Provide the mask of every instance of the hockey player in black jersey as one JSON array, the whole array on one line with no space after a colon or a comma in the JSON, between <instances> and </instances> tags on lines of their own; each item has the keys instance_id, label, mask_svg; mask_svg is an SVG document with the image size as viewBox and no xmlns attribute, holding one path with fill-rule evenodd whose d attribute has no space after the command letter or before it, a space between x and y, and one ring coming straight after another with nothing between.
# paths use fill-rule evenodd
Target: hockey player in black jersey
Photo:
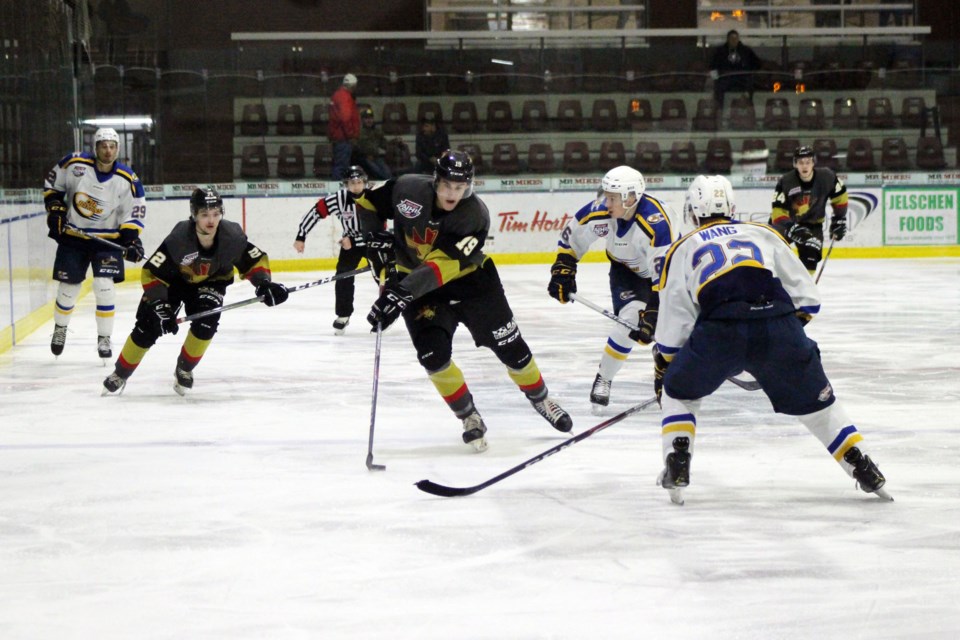
<instances>
[{"instance_id":1,"label":"hockey player in black jersey","mask_svg":"<svg viewBox=\"0 0 960 640\"><path fill-rule=\"evenodd\" d=\"M333 209L342 224L342 236L339 242L340 248L336 269L337 274L348 272L356 269L366 252L364 240L365 234L385 228L383 224L374 213L345 202L345 196L337 193L319 199L305 215L300 223L293 247L299 253L303 253L307 234L312 230L319 220L326 218ZM335 308L336 318L333 323L334 334L342 336L354 310L355 279L351 277L335 281ZM363 168L355 165L350 167L342 183L343 187L353 195L359 195L370 186L368 177Z\"/></svg>"},{"instance_id":2,"label":"hockey player in black jersey","mask_svg":"<svg viewBox=\"0 0 960 640\"><path fill-rule=\"evenodd\" d=\"M269 307L287 300L288 292L284 286L271 280L268 256L249 241L239 224L224 219L223 200L215 189L208 187L194 190L190 200L190 219L178 223L146 263L140 276L144 291L137 313L136 323L115 364L115 371L103 381L103 395L120 392L148 351L161 335L180 331L175 317L182 304L190 315L222 306L226 288L233 282L234 268L255 286L257 295ZM220 313L192 321L176 364L174 390L182 396L193 384L193 372L218 329Z\"/></svg>"},{"instance_id":3,"label":"hockey player in black jersey","mask_svg":"<svg viewBox=\"0 0 960 640\"><path fill-rule=\"evenodd\" d=\"M463 441L481 452L487 448L486 429L462 374L452 358L452 340L457 327L463 323L478 346L490 348L506 367L509 375L539 413L559 431L571 431L572 418L548 395L548 389L514 318L493 260L481 252L491 223L486 205L472 192L474 166L467 153L446 150L438 159L434 176L404 175L356 198L356 204L394 222L393 234L376 234L379 247L393 239L393 247L382 255L368 251L375 268L383 261L395 261L397 275L389 280L366 318L375 327L379 324L385 329L402 315L421 364L452 411L463 421Z\"/></svg>"}]
</instances>

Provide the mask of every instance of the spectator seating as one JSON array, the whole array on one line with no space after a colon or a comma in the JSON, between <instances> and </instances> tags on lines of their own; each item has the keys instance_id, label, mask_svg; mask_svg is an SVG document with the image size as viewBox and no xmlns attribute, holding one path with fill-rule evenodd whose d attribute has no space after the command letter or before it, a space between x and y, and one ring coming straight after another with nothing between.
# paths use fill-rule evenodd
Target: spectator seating
<instances>
[{"instance_id":1,"label":"spectator seating","mask_svg":"<svg viewBox=\"0 0 960 640\"><path fill-rule=\"evenodd\" d=\"M805 130L821 130L826 128L823 101L815 98L809 98L800 100L797 128Z\"/></svg>"},{"instance_id":2,"label":"spectator seating","mask_svg":"<svg viewBox=\"0 0 960 640\"><path fill-rule=\"evenodd\" d=\"M875 161L873 145L869 139L865 138L854 138L850 140L847 149L847 166L850 171L859 172L870 172L877 171L877 166Z\"/></svg>"},{"instance_id":3,"label":"spectator seating","mask_svg":"<svg viewBox=\"0 0 960 640\"><path fill-rule=\"evenodd\" d=\"M693 142L673 142L670 154L665 166L668 171L678 173L695 173L699 170L699 166L695 146Z\"/></svg>"},{"instance_id":4,"label":"spectator seating","mask_svg":"<svg viewBox=\"0 0 960 640\"><path fill-rule=\"evenodd\" d=\"M494 145L491 163L492 169L494 173L504 175L515 174L519 173L521 169L516 146L514 143L499 143Z\"/></svg>"},{"instance_id":5,"label":"spectator seating","mask_svg":"<svg viewBox=\"0 0 960 640\"><path fill-rule=\"evenodd\" d=\"M425 119L430 119L437 123L443 123L443 115L440 103L435 101L419 102L417 113L417 122L418 124Z\"/></svg>"},{"instance_id":6,"label":"spectator seating","mask_svg":"<svg viewBox=\"0 0 960 640\"><path fill-rule=\"evenodd\" d=\"M240 126L240 133L244 136L265 136L268 131L268 124L265 105L258 103L250 103L244 105Z\"/></svg>"},{"instance_id":7,"label":"spectator seating","mask_svg":"<svg viewBox=\"0 0 960 640\"><path fill-rule=\"evenodd\" d=\"M301 107L297 104L283 104L278 107L277 126L277 135L294 136L304 135L304 125Z\"/></svg>"},{"instance_id":8,"label":"spectator seating","mask_svg":"<svg viewBox=\"0 0 960 640\"><path fill-rule=\"evenodd\" d=\"M785 138L778 141L775 154L774 163L774 170L781 173L786 172L793 168L794 153L800 145L799 139L789 138Z\"/></svg>"},{"instance_id":9,"label":"spectator seating","mask_svg":"<svg viewBox=\"0 0 960 640\"><path fill-rule=\"evenodd\" d=\"M881 149L881 169L884 171L907 171L911 166L907 145L905 141L902 137L891 137L884 138Z\"/></svg>"},{"instance_id":10,"label":"spectator seating","mask_svg":"<svg viewBox=\"0 0 960 640\"><path fill-rule=\"evenodd\" d=\"M554 171L555 167L554 153L552 147L549 143L532 143L529 148L528 153L528 170L535 173L550 173Z\"/></svg>"},{"instance_id":11,"label":"spectator seating","mask_svg":"<svg viewBox=\"0 0 960 640\"><path fill-rule=\"evenodd\" d=\"M897 125L890 99L886 97L872 97L868 99L867 118L867 125L871 128L893 128Z\"/></svg>"},{"instance_id":12,"label":"spectator seating","mask_svg":"<svg viewBox=\"0 0 960 640\"><path fill-rule=\"evenodd\" d=\"M751 131L756 129L756 113L752 100L745 98L735 98L731 101L729 121L730 121L730 129L742 131Z\"/></svg>"},{"instance_id":13,"label":"spectator seating","mask_svg":"<svg viewBox=\"0 0 960 640\"><path fill-rule=\"evenodd\" d=\"M313 172L315 177L319 179L327 179L332 175L333 159L332 144L325 142L316 144L315 148Z\"/></svg>"},{"instance_id":14,"label":"spectator seating","mask_svg":"<svg viewBox=\"0 0 960 640\"><path fill-rule=\"evenodd\" d=\"M652 105L648 99L639 98L635 98L630 100L627 113L627 120L630 128L634 131L648 131L652 129L653 117Z\"/></svg>"},{"instance_id":15,"label":"spectator seating","mask_svg":"<svg viewBox=\"0 0 960 640\"><path fill-rule=\"evenodd\" d=\"M860 127L859 119L860 119L858 106L855 98L836 98L834 102L833 111L833 129L856 129Z\"/></svg>"},{"instance_id":16,"label":"spectator seating","mask_svg":"<svg viewBox=\"0 0 960 640\"><path fill-rule=\"evenodd\" d=\"M600 171L606 172L615 167L619 166L626 165L626 156L624 144L618 141L606 141L601 144L598 162Z\"/></svg>"},{"instance_id":17,"label":"spectator seating","mask_svg":"<svg viewBox=\"0 0 960 640\"><path fill-rule=\"evenodd\" d=\"M817 165L829 168L836 171L839 167L838 158L838 147L836 141L831 138L821 138L814 141L813 147L815 155L815 161Z\"/></svg>"},{"instance_id":18,"label":"spectator seating","mask_svg":"<svg viewBox=\"0 0 960 640\"><path fill-rule=\"evenodd\" d=\"M662 154L659 146L657 142L650 141L648 142L638 142L635 149L635 157L632 166L642 173L659 173L663 170L662 159Z\"/></svg>"},{"instance_id":19,"label":"spectator seating","mask_svg":"<svg viewBox=\"0 0 960 640\"><path fill-rule=\"evenodd\" d=\"M943 146L940 139L934 136L920 137L917 142L916 159L917 167L924 170L941 170L947 167Z\"/></svg>"},{"instance_id":20,"label":"spectator seating","mask_svg":"<svg viewBox=\"0 0 960 640\"><path fill-rule=\"evenodd\" d=\"M661 129L669 131L684 131L688 128L687 113L684 101L679 99L666 99L662 102L659 121Z\"/></svg>"},{"instance_id":21,"label":"spectator seating","mask_svg":"<svg viewBox=\"0 0 960 640\"><path fill-rule=\"evenodd\" d=\"M524 131L531 132L538 132L548 130L548 115L545 101L538 99L525 100L522 106L521 122L521 126Z\"/></svg>"},{"instance_id":22,"label":"spectator seating","mask_svg":"<svg viewBox=\"0 0 960 640\"><path fill-rule=\"evenodd\" d=\"M556 128L560 131L581 131L583 128L583 118L581 106L579 100L571 99L564 99L559 102L556 121Z\"/></svg>"},{"instance_id":23,"label":"spectator seating","mask_svg":"<svg viewBox=\"0 0 960 640\"><path fill-rule=\"evenodd\" d=\"M763 129L770 130L778 131L791 129L792 119L790 107L790 103L784 98L767 98L765 105L765 111L763 121Z\"/></svg>"},{"instance_id":24,"label":"spectator seating","mask_svg":"<svg viewBox=\"0 0 960 640\"><path fill-rule=\"evenodd\" d=\"M921 128L926 118L926 106L925 99L921 96L908 96L903 98L900 112L901 124L904 128Z\"/></svg>"},{"instance_id":25,"label":"spectator seating","mask_svg":"<svg viewBox=\"0 0 960 640\"><path fill-rule=\"evenodd\" d=\"M279 178L294 179L304 178L306 173L305 171L304 154L301 145L281 145L277 158L277 174Z\"/></svg>"},{"instance_id":26,"label":"spectator seating","mask_svg":"<svg viewBox=\"0 0 960 640\"><path fill-rule=\"evenodd\" d=\"M326 136L328 131L329 113L329 104L326 102L319 102L314 105L312 110L311 131L314 136Z\"/></svg>"},{"instance_id":27,"label":"spectator seating","mask_svg":"<svg viewBox=\"0 0 960 640\"><path fill-rule=\"evenodd\" d=\"M620 128L616 102L612 99L596 99L593 104L591 118L591 129L594 131L602 131L609 132L618 130Z\"/></svg>"},{"instance_id":28,"label":"spectator seating","mask_svg":"<svg viewBox=\"0 0 960 640\"><path fill-rule=\"evenodd\" d=\"M410 124L406 104L401 102L389 102L383 105L382 122L382 129L385 135L404 135L410 132Z\"/></svg>"},{"instance_id":29,"label":"spectator seating","mask_svg":"<svg viewBox=\"0 0 960 640\"><path fill-rule=\"evenodd\" d=\"M568 141L564 147L562 168L564 172L575 173L582 173L594 170L594 168L587 143L582 141Z\"/></svg>"},{"instance_id":30,"label":"spectator seating","mask_svg":"<svg viewBox=\"0 0 960 640\"><path fill-rule=\"evenodd\" d=\"M716 102L711 98L698 99L696 112L692 122L692 127L694 131L717 131L720 117Z\"/></svg>"},{"instance_id":31,"label":"spectator seating","mask_svg":"<svg viewBox=\"0 0 960 640\"><path fill-rule=\"evenodd\" d=\"M481 175L485 172L486 167L484 165L482 150L478 145L472 144L460 144L458 149L467 153L473 161L475 172L476 174Z\"/></svg>"},{"instance_id":32,"label":"spectator seating","mask_svg":"<svg viewBox=\"0 0 960 640\"><path fill-rule=\"evenodd\" d=\"M469 134L478 132L480 128L476 105L473 101L460 101L453 104L452 111L451 129L454 133Z\"/></svg>"},{"instance_id":33,"label":"spectator seating","mask_svg":"<svg viewBox=\"0 0 960 640\"><path fill-rule=\"evenodd\" d=\"M488 104L486 122L487 131L503 133L513 130L513 118L511 104L505 100L493 100Z\"/></svg>"},{"instance_id":34,"label":"spectator seating","mask_svg":"<svg viewBox=\"0 0 960 640\"><path fill-rule=\"evenodd\" d=\"M729 139L723 138L713 138L708 140L704 165L707 172L713 174L729 174L733 165L732 152L732 148Z\"/></svg>"},{"instance_id":35,"label":"spectator seating","mask_svg":"<svg viewBox=\"0 0 960 640\"><path fill-rule=\"evenodd\" d=\"M269 170L266 149L265 145L261 144L246 145L242 150L240 176L243 178L256 179L266 179L269 175Z\"/></svg>"}]
</instances>

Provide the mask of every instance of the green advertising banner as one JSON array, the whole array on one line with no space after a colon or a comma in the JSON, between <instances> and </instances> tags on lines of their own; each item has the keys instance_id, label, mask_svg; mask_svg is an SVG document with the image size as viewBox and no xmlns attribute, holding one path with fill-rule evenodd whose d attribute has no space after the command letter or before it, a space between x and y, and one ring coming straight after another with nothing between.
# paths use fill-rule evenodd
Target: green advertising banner
<instances>
[{"instance_id":1,"label":"green advertising banner","mask_svg":"<svg viewBox=\"0 0 960 640\"><path fill-rule=\"evenodd\" d=\"M941 245L958 244L958 197L960 189L956 188L887 188L883 193L884 236L883 245Z\"/></svg>"}]
</instances>

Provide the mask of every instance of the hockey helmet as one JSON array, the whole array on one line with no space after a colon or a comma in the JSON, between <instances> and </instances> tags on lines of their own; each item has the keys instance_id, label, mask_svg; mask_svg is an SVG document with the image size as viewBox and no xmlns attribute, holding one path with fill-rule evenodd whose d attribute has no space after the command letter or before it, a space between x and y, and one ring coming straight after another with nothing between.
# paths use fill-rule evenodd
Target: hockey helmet
<instances>
[{"instance_id":1,"label":"hockey helmet","mask_svg":"<svg viewBox=\"0 0 960 640\"><path fill-rule=\"evenodd\" d=\"M632 193L638 201L645 191L645 182L641 173L635 169L628 166L624 165L613 168L605 174L601 181L601 191L605 193L612 193L619 194L625 201Z\"/></svg>"},{"instance_id":2,"label":"hockey helmet","mask_svg":"<svg viewBox=\"0 0 960 640\"><path fill-rule=\"evenodd\" d=\"M707 219L719 217L730 218L735 214L736 208L731 182L725 177L718 175L713 176L699 175L694 180L686 192L684 211L686 219L697 228Z\"/></svg>"},{"instance_id":3,"label":"hockey helmet","mask_svg":"<svg viewBox=\"0 0 960 640\"><path fill-rule=\"evenodd\" d=\"M114 141L119 147L120 141L120 137L114 128L98 128L94 135L94 148L96 148L97 144L102 141Z\"/></svg>"},{"instance_id":4,"label":"hockey helmet","mask_svg":"<svg viewBox=\"0 0 960 640\"><path fill-rule=\"evenodd\" d=\"M369 177L363 168L358 165L351 165L348 169L342 180L342 184L345 188L351 180L361 179L365 185L369 184Z\"/></svg>"},{"instance_id":5,"label":"hockey helmet","mask_svg":"<svg viewBox=\"0 0 960 640\"><path fill-rule=\"evenodd\" d=\"M803 158L812 158L815 162L816 155L814 151L811 147L807 146L801 146L796 148L793 155L793 160L795 164L797 160Z\"/></svg>"},{"instance_id":6,"label":"hockey helmet","mask_svg":"<svg viewBox=\"0 0 960 640\"><path fill-rule=\"evenodd\" d=\"M472 185L475 171L473 161L469 154L463 151L446 150L438 157L434 174L434 182L435 188L441 179L447 180L451 182L466 182L469 186L462 197L467 197L472 194Z\"/></svg>"},{"instance_id":7,"label":"hockey helmet","mask_svg":"<svg viewBox=\"0 0 960 640\"><path fill-rule=\"evenodd\" d=\"M200 188L196 188L192 194L190 200L190 219L195 221L199 211L203 209L216 208L220 210L221 214L224 214L223 200L220 194L211 186Z\"/></svg>"}]
</instances>

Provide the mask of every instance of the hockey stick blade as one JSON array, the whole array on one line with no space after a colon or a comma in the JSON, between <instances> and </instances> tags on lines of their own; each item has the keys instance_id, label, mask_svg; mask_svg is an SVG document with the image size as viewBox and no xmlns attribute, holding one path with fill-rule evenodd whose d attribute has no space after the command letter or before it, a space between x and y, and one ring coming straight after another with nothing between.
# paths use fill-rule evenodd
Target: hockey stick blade
<instances>
[{"instance_id":1,"label":"hockey stick blade","mask_svg":"<svg viewBox=\"0 0 960 640\"><path fill-rule=\"evenodd\" d=\"M756 391L761 389L761 386L759 382L755 380L741 380L733 376L726 378L726 380L743 389L749 391Z\"/></svg>"},{"instance_id":2,"label":"hockey stick blade","mask_svg":"<svg viewBox=\"0 0 960 640\"><path fill-rule=\"evenodd\" d=\"M480 484L468 487L452 487L439 484L427 479L416 482L415 486L423 492L442 497L456 497L470 495L490 486L527 468L606 428L623 420L629 416L657 403L657 398L653 397L632 407L621 413L571 438Z\"/></svg>"},{"instance_id":3,"label":"hockey stick blade","mask_svg":"<svg viewBox=\"0 0 960 640\"><path fill-rule=\"evenodd\" d=\"M368 455L366 461L366 466L368 470L373 471L386 471L386 465L374 464L373 461L373 457L372 453Z\"/></svg>"}]
</instances>

